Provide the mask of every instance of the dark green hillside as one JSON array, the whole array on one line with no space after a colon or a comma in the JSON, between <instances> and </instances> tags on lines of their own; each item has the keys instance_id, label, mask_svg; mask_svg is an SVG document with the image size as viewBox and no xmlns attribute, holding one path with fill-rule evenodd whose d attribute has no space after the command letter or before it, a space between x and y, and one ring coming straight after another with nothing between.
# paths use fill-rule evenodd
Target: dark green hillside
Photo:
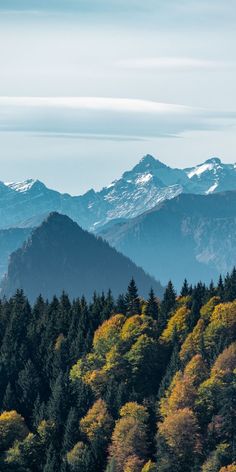
<instances>
[{"instance_id":1,"label":"dark green hillside","mask_svg":"<svg viewBox=\"0 0 236 472\"><path fill-rule=\"evenodd\" d=\"M152 285L160 297L164 291L159 283L145 273L142 269L137 267L134 263L111 247L107 243L85 231L68 217L57 213L52 213L38 228L34 230L28 242L11 256L8 273L2 285L2 294L8 297L13 295L17 288L22 288L31 301L35 300L40 293L45 297L50 299L55 295L59 295L64 289L71 298L84 295L90 300L95 290L99 293L111 289L114 295L117 296L124 291L130 279L134 277L140 288L140 293L146 297Z\"/></svg>"}]
</instances>

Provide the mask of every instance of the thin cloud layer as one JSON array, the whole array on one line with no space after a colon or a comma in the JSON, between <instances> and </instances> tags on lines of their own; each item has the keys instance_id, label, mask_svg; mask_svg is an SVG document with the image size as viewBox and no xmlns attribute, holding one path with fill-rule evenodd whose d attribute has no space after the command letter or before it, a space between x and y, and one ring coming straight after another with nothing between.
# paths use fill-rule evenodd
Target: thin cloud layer
<instances>
[{"instance_id":1,"label":"thin cloud layer","mask_svg":"<svg viewBox=\"0 0 236 472\"><path fill-rule=\"evenodd\" d=\"M6 131L30 133L47 133L47 136L64 135L77 135L89 139L93 136L120 140L130 138L134 139L169 136L177 136L187 131L208 130L227 127L235 123L236 113L201 109L173 104L159 103L154 101L96 97L0 97L0 131Z\"/></svg>"},{"instance_id":2,"label":"thin cloud layer","mask_svg":"<svg viewBox=\"0 0 236 472\"><path fill-rule=\"evenodd\" d=\"M142 57L138 58L131 58L115 62L115 66L127 69L153 70L154 69L161 70L198 70L196 69L214 70L220 68L234 67L234 63L230 62L218 61L203 59L187 57Z\"/></svg>"}]
</instances>

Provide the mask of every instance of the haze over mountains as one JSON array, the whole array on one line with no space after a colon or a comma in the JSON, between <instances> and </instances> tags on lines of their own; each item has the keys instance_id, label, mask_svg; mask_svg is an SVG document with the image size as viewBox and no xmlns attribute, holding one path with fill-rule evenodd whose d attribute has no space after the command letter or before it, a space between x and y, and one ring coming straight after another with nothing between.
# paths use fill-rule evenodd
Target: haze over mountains
<instances>
[{"instance_id":1,"label":"haze over mountains","mask_svg":"<svg viewBox=\"0 0 236 472\"><path fill-rule=\"evenodd\" d=\"M236 190L217 194L205 195L182 194L172 200L163 202L147 212L126 222L120 222L103 229L99 234L118 250L127 255L134 261L161 282L166 284L172 273L172 279L176 287L180 287L186 275L191 282L195 283L199 280L209 281L212 279L217 280L220 273L225 274L235 265L236 251Z\"/></svg>"},{"instance_id":2,"label":"haze over mountains","mask_svg":"<svg viewBox=\"0 0 236 472\"><path fill-rule=\"evenodd\" d=\"M35 300L39 294L50 299L55 295L59 296L64 289L72 299L84 295L90 300L95 290L98 293L107 292L110 288L115 297L125 291L127 285L133 276L136 280L142 295L147 296L152 285L156 292L161 296L163 292L161 285L134 264L131 260L119 253L105 242L84 230L66 216L53 212L38 228L34 230L31 236L21 249L11 255L7 277L3 280L2 293L7 296L13 295L18 288L22 288L31 301Z\"/></svg>"},{"instance_id":3,"label":"haze over mountains","mask_svg":"<svg viewBox=\"0 0 236 472\"><path fill-rule=\"evenodd\" d=\"M236 164L223 164L219 158L214 157L193 168L174 169L164 164L150 155L146 155L133 169L124 173L122 177L98 192L91 190L81 196L72 196L49 189L40 181L30 179L22 183L0 183L0 279L7 270L8 259L11 253L22 246L34 229L46 219L52 211L66 215L79 224L82 228L98 234L164 284L171 277L178 288L185 276L192 282L200 279L208 281L212 278L217 278L220 272L225 273L235 264L236 244L235 238L236 220L235 208L236 180Z\"/></svg>"},{"instance_id":4,"label":"haze over mountains","mask_svg":"<svg viewBox=\"0 0 236 472\"><path fill-rule=\"evenodd\" d=\"M100 191L96 193L93 189L81 196L72 196L49 189L40 181L30 179L24 182L0 184L0 228L19 227L33 227L40 223L50 212L55 211L65 214L81 225L85 229L95 231L103 225L117 218L133 218L156 206L160 202L173 198L182 193L207 194L230 190L236 190L236 166L232 164L223 164L219 158L212 158L194 168L180 169L172 169L150 155L146 155L133 169L124 173L122 177Z\"/></svg>"}]
</instances>

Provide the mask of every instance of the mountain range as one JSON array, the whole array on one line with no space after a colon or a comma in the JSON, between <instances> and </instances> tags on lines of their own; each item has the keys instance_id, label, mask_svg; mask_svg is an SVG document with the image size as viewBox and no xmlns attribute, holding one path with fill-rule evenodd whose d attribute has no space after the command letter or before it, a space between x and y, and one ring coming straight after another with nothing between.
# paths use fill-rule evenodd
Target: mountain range
<instances>
[{"instance_id":1,"label":"mountain range","mask_svg":"<svg viewBox=\"0 0 236 472\"><path fill-rule=\"evenodd\" d=\"M232 268L236 261L236 191L207 195L182 194L171 200L160 203L154 208L137 217L125 222L118 222L102 229L100 235L118 250L127 255L135 262L163 283L167 283L172 273L172 279L176 287L180 288L185 276L194 284L198 280L209 281L218 278L220 273L224 274Z\"/></svg>"},{"instance_id":2,"label":"mountain range","mask_svg":"<svg viewBox=\"0 0 236 472\"><path fill-rule=\"evenodd\" d=\"M0 229L16 227L33 227L41 223L49 213L55 211L67 215L85 229L95 232L105 224L116 219L121 219L133 218L156 206L160 202L171 199L182 193L208 194L230 190L236 190L236 164L223 164L219 158L214 157L193 168L179 169L174 169L164 164L150 155L146 155L133 169L124 173L122 177L96 193L93 189L80 196L72 196L68 194L63 194L48 188L40 181L30 179L24 182L16 183L0 183Z\"/></svg>"},{"instance_id":3,"label":"mountain range","mask_svg":"<svg viewBox=\"0 0 236 472\"><path fill-rule=\"evenodd\" d=\"M106 292L111 289L114 297L125 291L132 277L134 277L142 295L147 297L151 286L160 297L163 292L162 286L129 259L108 245L108 243L84 230L68 217L57 213L52 213L39 227L34 230L25 244L11 255L7 274L2 283L1 295L8 297L14 294L17 289L22 289L31 301L35 300L39 294L50 299L55 295L60 295L64 289L72 299L82 295L91 300L94 290L98 293Z\"/></svg>"},{"instance_id":4,"label":"mountain range","mask_svg":"<svg viewBox=\"0 0 236 472\"><path fill-rule=\"evenodd\" d=\"M218 277L220 272L225 273L235 264L236 245L235 236L235 214L236 164L223 164L218 157L214 157L196 166L183 169L171 168L150 155L145 155L139 163L105 188L98 192L91 190L80 196L73 196L49 189L41 181L32 179L16 183L0 183L0 278L6 273L10 254L21 247L34 230L46 219L51 212L55 212L66 215L78 224L82 228L100 236L163 283L168 281L170 274L178 288L186 275L191 282L199 279L206 280Z\"/></svg>"}]
</instances>

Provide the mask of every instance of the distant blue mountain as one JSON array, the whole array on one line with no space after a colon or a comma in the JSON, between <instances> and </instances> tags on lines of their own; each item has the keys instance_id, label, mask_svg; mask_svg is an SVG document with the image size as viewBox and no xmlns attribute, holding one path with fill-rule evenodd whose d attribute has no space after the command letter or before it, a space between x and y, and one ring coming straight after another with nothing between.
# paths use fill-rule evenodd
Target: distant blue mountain
<instances>
[{"instance_id":1,"label":"distant blue mountain","mask_svg":"<svg viewBox=\"0 0 236 472\"><path fill-rule=\"evenodd\" d=\"M182 193L208 194L231 190L236 190L236 166L232 164L223 164L219 158L213 158L193 168L181 169L174 169L167 166L148 154L131 170L124 173L122 177L98 192L91 190L81 196L72 196L49 189L40 181L31 179L21 183L0 183L0 228L25 227L33 227L43 221L46 215L53 211L65 214L81 225L85 229L95 232L105 224L115 219L126 218L133 218L156 206L160 202L171 199Z\"/></svg>"},{"instance_id":2,"label":"distant blue mountain","mask_svg":"<svg viewBox=\"0 0 236 472\"><path fill-rule=\"evenodd\" d=\"M236 164L223 164L219 158L214 157L195 167L183 169L174 169L164 164L150 155L146 155L134 168L124 173L122 177L98 192L91 190L81 196L73 196L55 191L48 188L40 181L30 179L23 182L13 183L0 183L0 279L7 270L8 259L12 251L20 247L32 230L43 222L50 213L55 211L68 216L83 228L98 234L103 230L103 235L115 246L156 275L165 281L169 274L173 274L173 269L160 272L152 267L154 259L150 251L147 261L141 254L137 256L135 252L136 244L128 249L127 243L117 242L117 236L113 234L113 226L119 222L119 228L128 228L134 224L131 220L152 210L162 203L173 199L183 194L215 195L221 192L236 190ZM218 257L210 255L205 251L193 249L194 258L199 262L198 267L204 269L204 277L213 276L230 268L230 258L233 252L234 236L231 237L222 257L217 250ZM170 212L169 223L173 217L171 210L171 205L167 204L165 212ZM198 200L190 198L193 214ZM178 251L177 240L173 238L172 245ZM218 220L214 223L216 228L221 228ZM143 240L143 233L138 225L140 236ZM228 203L223 197L226 212ZM168 214L165 224L168 229ZM179 283L181 275L175 278ZM150 238L153 229L149 228ZM231 225L228 234L232 233ZM195 237L197 241L197 231ZM168 267L166 262L164 266Z\"/></svg>"},{"instance_id":3,"label":"distant blue mountain","mask_svg":"<svg viewBox=\"0 0 236 472\"><path fill-rule=\"evenodd\" d=\"M118 252L106 242L84 230L66 216L53 212L39 227L34 230L25 244L11 255L7 274L3 280L1 295L12 296L18 288L22 288L31 301L35 300L39 294L50 299L55 295L60 295L64 289L72 299L84 295L90 300L95 290L98 293L106 292L111 289L114 297L125 291L132 277L136 280L141 295L146 297L152 286L158 296L162 296L163 289L159 282L145 273L143 269L138 267L128 258Z\"/></svg>"},{"instance_id":4,"label":"distant blue mountain","mask_svg":"<svg viewBox=\"0 0 236 472\"><path fill-rule=\"evenodd\" d=\"M131 220L124 222L117 222L113 225L102 228L99 234L118 250L127 255L136 263L141 266L149 273L165 284L170 277L179 289L185 277L193 284L199 280L208 281L212 279L218 279L220 273L225 274L236 265L236 191L230 192L217 193L206 195L182 194L169 201L162 202L156 207Z\"/></svg>"}]
</instances>

